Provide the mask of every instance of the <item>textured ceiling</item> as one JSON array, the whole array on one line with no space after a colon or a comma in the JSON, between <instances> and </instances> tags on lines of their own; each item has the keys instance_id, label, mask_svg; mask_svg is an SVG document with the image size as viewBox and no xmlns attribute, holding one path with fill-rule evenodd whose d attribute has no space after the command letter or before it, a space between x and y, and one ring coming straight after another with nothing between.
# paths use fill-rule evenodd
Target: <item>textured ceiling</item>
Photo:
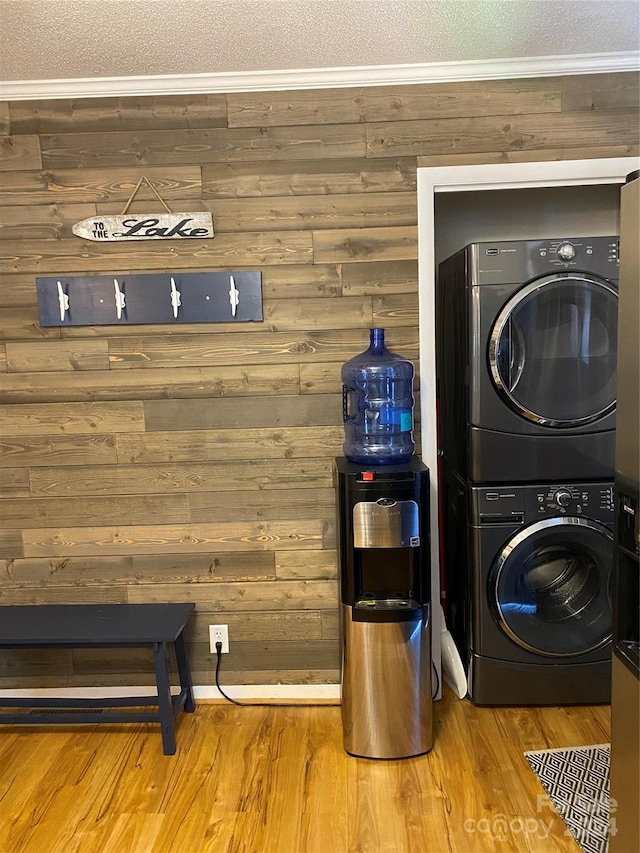
<instances>
[{"instance_id":1,"label":"textured ceiling","mask_svg":"<svg viewBox=\"0 0 640 853\"><path fill-rule=\"evenodd\" d=\"M297 69L346 68L638 51L640 41L639 0L372 0L134 0L0 0L0 80L13 81L270 71Z\"/></svg>"}]
</instances>

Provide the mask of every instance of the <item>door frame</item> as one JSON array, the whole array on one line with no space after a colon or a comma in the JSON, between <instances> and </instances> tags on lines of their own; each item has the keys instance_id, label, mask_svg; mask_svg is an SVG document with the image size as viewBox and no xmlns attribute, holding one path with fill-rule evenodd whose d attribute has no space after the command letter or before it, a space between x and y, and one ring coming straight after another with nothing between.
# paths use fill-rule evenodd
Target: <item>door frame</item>
<instances>
[{"instance_id":1,"label":"door frame","mask_svg":"<svg viewBox=\"0 0 640 853\"><path fill-rule=\"evenodd\" d=\"M432 654L437 673L441 673L440 610L440 557L438 496L438 461L435 380L436 351L435 346L435 198L437 193L446 193L606 184L623 184L627 174L639 168L639 160L635 157L458 166L426 167L417 169L418 257L419 301L420 395L422 459L430 471L431 578L433 610Z\"/></svg>"}]
</instances>

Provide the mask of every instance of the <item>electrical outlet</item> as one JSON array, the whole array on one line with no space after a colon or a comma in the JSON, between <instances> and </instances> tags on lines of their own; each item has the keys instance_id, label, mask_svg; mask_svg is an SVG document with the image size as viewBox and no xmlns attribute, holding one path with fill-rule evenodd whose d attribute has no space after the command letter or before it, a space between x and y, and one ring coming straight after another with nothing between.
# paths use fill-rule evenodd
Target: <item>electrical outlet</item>
<instances>
[{"instance_id":1,"label":"electrical outlet","mask_svg":"<svg viewBox=\"0 0 640 853\"><path fill-rule=\"evenodd\" d=\"M222 645L222 653L229 653L229 646L228 625L209 625L210 646L210 650L212 653L216 653L216 643L220 642Z\"/></svg>"}]
</instances>

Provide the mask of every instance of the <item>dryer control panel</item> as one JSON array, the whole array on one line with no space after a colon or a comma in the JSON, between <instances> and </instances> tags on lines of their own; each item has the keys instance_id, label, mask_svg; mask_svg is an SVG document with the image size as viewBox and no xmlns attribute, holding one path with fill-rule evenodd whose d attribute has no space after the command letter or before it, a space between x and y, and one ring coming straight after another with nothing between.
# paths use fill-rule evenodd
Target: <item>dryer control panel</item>
<instances>
[{"instance_id":1,"label":"dryer control panel","mask_svg":"<svg viewBox=\"0 0 640 853\"><path fill-rule=\"evenodd\" d=\"M619 275L619 236L614 235L602 237L559 237L540 240L506 241L487 242L470 244L467 248L470 256L470 281L474 285L521 283L543 275L564 271L575 272L588 272L616 282Z\"/></svg>"}]
</instances>

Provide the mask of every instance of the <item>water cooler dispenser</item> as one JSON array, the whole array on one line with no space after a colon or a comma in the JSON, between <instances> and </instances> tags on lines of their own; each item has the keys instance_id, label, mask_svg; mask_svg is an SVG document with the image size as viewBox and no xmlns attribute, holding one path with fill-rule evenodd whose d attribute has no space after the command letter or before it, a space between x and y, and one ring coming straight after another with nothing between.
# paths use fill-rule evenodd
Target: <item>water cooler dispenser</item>
<instances>
[{"instance_id":1,"label":"water cooler dispenser","mask_svg":"<svg viewBox=\"0 0 640 853\"><path fill-rule=\"evenodd\" d=\"M431 629L429 550L429 471L416 456L403 464L366 467L339 457L335 462L341 595L342 715L345 751L355 756L386 759L414 756L428 751L432 745Z\"/></svg>"}]
</instances>

